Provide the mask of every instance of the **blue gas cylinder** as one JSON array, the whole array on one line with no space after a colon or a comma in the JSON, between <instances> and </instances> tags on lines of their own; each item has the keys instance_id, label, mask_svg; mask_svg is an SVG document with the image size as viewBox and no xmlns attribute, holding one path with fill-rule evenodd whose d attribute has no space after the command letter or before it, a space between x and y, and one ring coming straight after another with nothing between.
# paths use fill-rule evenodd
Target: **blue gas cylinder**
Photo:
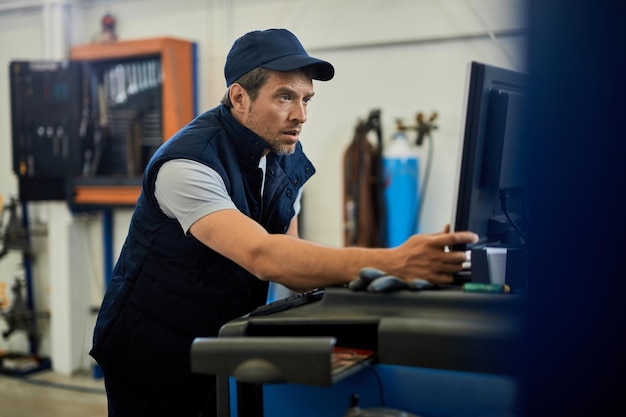
<instances>
[{"instance_id":1,"label":"blue gas cylinder","mask_svg":"<svg viewBox=\"0 0 626 417\"><path fill-rule=\"evenodd\" d=\"M383 195L386 207L387 247L395 247L400 245L410 236L418 232L419 188L419 160L417 150L409 144L405 134L402 131L395 133L391 141L386 147L383 154L383 178L384 182Z\"/></svg>"}]
</instances>

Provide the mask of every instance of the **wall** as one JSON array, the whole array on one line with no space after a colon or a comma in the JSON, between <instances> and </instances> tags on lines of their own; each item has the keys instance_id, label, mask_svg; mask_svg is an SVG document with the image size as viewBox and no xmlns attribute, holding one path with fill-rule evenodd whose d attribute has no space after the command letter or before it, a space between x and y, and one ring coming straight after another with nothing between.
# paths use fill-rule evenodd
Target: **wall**
<instances>
[{"instance_id":1,"label":"wall","mask_svg":"<svg viewBox=\"0 0 626 417\"><path fill-rule=\"evenodd\" d=\"M4 10L0 7L0 157L0 194L4 201L4 205L8 204L11 198L17 198L17 180L12 171L11 122L8 66L12 57L22 57L26 59L41 59L42 55L41 41L42 37L41 26L41 14L38 8L27 8L19 10ZM0 304L6 308L11 305L13 299L11 288L15 278L24 279L23 262L21 254L14 252L10 252L0 260L0 296L5 300L0 300ZM20 351L28 347L24 332L17 332L7 340L0 338L0 350L7 349ZM43 303L47 297L47 284L43 279L37 289L39 298ZM4 332L7 328L5 321L0 319L0 330ZM4 231L4 226L8 220L5 214L0 230Z\"/></svg>"},{"instance_id":2,"label":"wall","mask_svg":"<svg viewBox=\"0 0 626 417\"><path fill-rule=\"evenodd\" d=\"M11 170L10 122L8 64L13 59L45 59L42 9L46 4L61 3L70 10L70 42L75 45L90 42L99 32L99 20L106 11L117 16L118 39L170 36L192 40L198 43L198 82L199 110L203 111L217 104L225 89L222 70L225 56L234 39L249 30L283 26L297 34L310 54L331 61L337 70L333 81L315 83L316 92L302 136L304 149L318 169L318 174L307 184L304 205L304 230L308 239L337 247L343 244L341 161L343 151L350 142L356 124L376 108L381 109L383 129L386 139L391 135L396 117L410 124L418 111L439 113L438 128L433 134L434 153L431 178L424 204L421 232L440 231L451 219L463 118L467 65L473 60L524 71L524 22L519 11L522 0L324 0L180 0L176 2L161 0L135 0L29 1L0 1L0 176L0 194L6 198L17 193L16 179ZM82 230L78 235L90 244L78 246L88 261L79 272L90 282L88 296L96 306L102 294L102 248L99 216L74 219L69 228ZM44 232L36 243L41 256L35 270L38 308L48 308L47 292L55 289L55 271L47 271L46 236ZM126 232L130 211L118 211L115 215L114 243L117 255ZM19 257L0 259L0 280L8 282L19 268ZM46 203L30 204L31 216L45 228L50 211ZM0 339L0 349L7 348L7 342Z\"/></svg>"}]
</instances>

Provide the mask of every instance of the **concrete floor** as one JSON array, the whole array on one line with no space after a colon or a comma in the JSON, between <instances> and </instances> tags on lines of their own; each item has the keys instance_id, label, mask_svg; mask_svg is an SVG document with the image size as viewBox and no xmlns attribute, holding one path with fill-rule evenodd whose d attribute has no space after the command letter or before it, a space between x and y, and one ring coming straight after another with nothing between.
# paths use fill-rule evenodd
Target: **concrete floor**
<instances>
[{"instance_id":1,"label":"concrete floor","mask_svg":"<svg viewBox=\"0 0 626 417\"><path fill-rule=\"evenodd\" d=\"M68 377L57 374L52 371L42 371L22 377L16 377L0 374L0 417L107 417L107 404L103 379L95 379L90 376L78 376Z\"/></svg>"}]
</instances>

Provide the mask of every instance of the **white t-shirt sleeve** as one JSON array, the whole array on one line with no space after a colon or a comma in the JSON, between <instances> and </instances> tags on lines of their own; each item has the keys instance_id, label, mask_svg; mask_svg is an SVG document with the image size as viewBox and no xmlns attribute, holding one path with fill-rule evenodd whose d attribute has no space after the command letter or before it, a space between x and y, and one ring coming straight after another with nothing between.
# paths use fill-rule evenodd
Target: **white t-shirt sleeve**
<instances>
[{"instance_id":1,"label":"white t-shirt sleeve","mask_svg":"<svg viewBox=\"0 0 626 417\"><path fill-rule=\"evenodd\" d=\"M215 170L201 163L191 160L183 159L169 160L161 166L157 175L155 187L155 196L160 208L168 217L177 219L183 229L187 234L192 224L201 218L214 212L226 209L238 209L227 192L223 179Z\"/></svg>"},{"instance_id":2,"label":"white t-shirt sleeve","mask_svg":"<svg viewBox=\"0 0 626 417\"><path fill-rule=\"evenodd\" d=\"M206 215L225 209L238 209L227 192L225 184L221 176L213 169L199 162L186 159L177 159L168 161L161 166L157 175L155 186L155 196L160 208L167 217L177 219L183 230L187 233L192 224ZM301 187L294 203L294 217L298 215L301 209L301 201L302 189ZM264 169L264 165L259 167Z\"/></svg>"}]
</instances>

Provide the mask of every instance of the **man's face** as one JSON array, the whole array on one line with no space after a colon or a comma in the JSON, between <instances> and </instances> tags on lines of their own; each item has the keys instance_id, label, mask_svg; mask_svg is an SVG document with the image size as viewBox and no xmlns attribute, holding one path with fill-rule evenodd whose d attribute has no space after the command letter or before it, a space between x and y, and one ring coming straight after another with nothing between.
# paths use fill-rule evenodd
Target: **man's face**
<instances>
[{"instance_id":1,"label":"man's face","mask_svg":"<svg viewBox=\"0 0 626 417\"><path fill-rule=\"evenodd\" d=\"M271 151L281 155L288 155L294 153L302 126L307 116L307 105L314 93L312 80L307 76L299 72L277 72L273 71L268 80L259 90L256 100L250 103L243 117L243 124L266 141Z\"/></svg>"}]
</instances>

